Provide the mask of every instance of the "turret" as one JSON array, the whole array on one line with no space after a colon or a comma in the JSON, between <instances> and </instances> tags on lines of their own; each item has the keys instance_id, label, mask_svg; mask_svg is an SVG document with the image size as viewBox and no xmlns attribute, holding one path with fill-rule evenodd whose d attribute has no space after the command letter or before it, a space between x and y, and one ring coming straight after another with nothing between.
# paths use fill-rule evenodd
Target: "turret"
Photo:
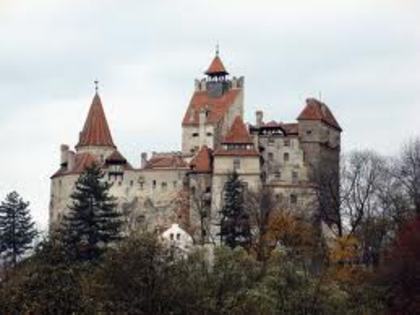
<instances>
[{"instance_id":1,"label":"turret","mask_svg":"<svg viewBox=\"0 0 420 315\"><path fill-rule=\"evenodd\" d=\"M99 95L97 85L95 89L96 90L83 128L79 135L79 140L76 146L76 153L88 153L93 155L99 161L103 163L108 156L114 152L117 148L114 143L106 117L100 96ZM94 84L98 84L96 80Z\"/></svg>"}]
</instances>

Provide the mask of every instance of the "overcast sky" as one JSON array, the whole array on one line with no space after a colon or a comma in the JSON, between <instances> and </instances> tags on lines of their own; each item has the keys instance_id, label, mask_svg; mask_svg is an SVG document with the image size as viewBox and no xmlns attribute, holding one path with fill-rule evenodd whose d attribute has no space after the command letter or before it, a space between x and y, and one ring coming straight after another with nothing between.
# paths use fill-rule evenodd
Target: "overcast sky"
<instances>
[{"instance_id":1,"label":"overcast sky","mask_svg":"<svg viewBox=\"0 0 420 315\"><path fill-rule=\"evenodd\" d=\"M60 143L75 145L94 92L93 80L100 79L100 92L115 141L122 152L135 166L139 165L141 151L180 150L181 120L192 92L194 78L201 77L213 56L216 42L220 42L221 56L230 74L245 76L245 99L246 119L253 122L255 109L263 109L267 120L293 121L300 112L307 97L321 97L329 106L344 129L343 151L361 148L373 148L383 154L393 154L408 137L420 134L420 0L334 0L328 1L306 0L87 0L0 0L0 199L13 189L31 202L34 217L41 227L46 227L48 220L49 176L58 168Z\"/></svg>"}]
</instances>

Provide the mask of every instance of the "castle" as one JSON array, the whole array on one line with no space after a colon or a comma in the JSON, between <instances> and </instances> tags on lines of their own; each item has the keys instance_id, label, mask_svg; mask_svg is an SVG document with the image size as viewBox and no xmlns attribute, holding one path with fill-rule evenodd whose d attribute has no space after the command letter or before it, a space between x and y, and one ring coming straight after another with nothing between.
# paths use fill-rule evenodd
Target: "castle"
<instances>
[{"instance_id":1,"label":"castle","mask_svg":"<svg viewBox=\"0 0 420 315\"><path fill-rule=\"evenodd\" d=\"M61 157L58 171L51 176L50 223L52 227L58 223L68 208L74 184L86 166L94 162L101 164L107 180L113 183L111 192L117 199L119 209L124 215L127 228L135 230L141 228L162 230L177 222L194 236L210 237L216 227L214 223L223 201L223 188L229 174L236 170L247 190L257 191L262 186L271 187L276 199L292 208L305 208L314 201L315 176L321 170L330 169L338 177L340 146L342 129L326 104L310 97L297 117L297 122L287 123L272 120L265 122L262 111L257 111L255 123L246 125L243 120L244 108L244 77L229 76L217 51L203 79L195 80L195 88L182 122L182 150L175 152L152 153L150 157L142 152L140 167L134 167L122 154L115 143L109 128L100 96L96 91L85 123L74 150L67 145L61 145Z\"/></svg>"}]
</instances>

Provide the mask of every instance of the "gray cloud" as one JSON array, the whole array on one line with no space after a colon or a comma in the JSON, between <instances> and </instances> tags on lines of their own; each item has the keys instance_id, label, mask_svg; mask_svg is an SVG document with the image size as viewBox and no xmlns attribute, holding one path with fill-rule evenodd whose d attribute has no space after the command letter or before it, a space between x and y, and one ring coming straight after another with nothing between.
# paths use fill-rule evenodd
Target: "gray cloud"
<instances>
[{"instance_id":1,"label":"gray cloud","mask_svg":"<svg viewBox=\"0 0 420 315\"><path fill-rule=\"evenodd\" d=\"M101 94L116 142L134 164L138 164L140 151L176 149L180 146L181 120L191 95L194 77L200 77L213 56L215 42L220 41L223 61L232 73L246 76L246 118L253 121L256 108L265 109L267 118L286 121L295 119L301 110L306 97L322 95L344 127L344 149L372 147L385 154L392 154L407 137L419 133L420 108L419 104L420 28L417 18L420 11L419 3L415 1L360 0L354 1L300 0L266 1L212 0L143 1L133 0L64 0L22 1L0 0L0 143L6 153L0 154L0 198L14 188L31 201L36 219L42 226L46 225L48 215L49 177L57 168L59 144L64 143L75 144L77 135L83 124L93 92L93 79L100 78Z\"/></svg>"}]
</instances>

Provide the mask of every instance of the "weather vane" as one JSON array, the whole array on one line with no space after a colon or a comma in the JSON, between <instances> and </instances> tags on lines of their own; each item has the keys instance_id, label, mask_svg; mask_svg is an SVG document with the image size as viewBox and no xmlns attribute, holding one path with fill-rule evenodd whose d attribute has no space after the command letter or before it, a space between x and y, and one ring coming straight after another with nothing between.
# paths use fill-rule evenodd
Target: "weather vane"
<instances>
[{"instance_id":1,"label":"weather vane","mask_svg":"<svg viewBox=\"0 0 420 315\"><path fill-rule=\"evenodd\" d=\"M219 56L219 42L217 42L216 45L216 56Z\"/></svg>"}]
</instances>

